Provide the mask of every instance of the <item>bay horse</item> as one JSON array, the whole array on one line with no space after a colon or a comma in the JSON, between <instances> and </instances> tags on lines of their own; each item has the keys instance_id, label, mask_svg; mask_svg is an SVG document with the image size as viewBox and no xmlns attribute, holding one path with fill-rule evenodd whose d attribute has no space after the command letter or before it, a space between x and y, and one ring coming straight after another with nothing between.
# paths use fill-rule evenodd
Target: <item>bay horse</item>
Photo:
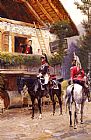
<instances>
[{"instance_id":1,"label":"bay horse","mask_svg":"<svg viewBox=\"0 0 91 140\"><path fill-rule=\"evenodd\" d=\"M55 113L55 109L56 105L55 96L55 94L57 98L59 103L60 109L60 114L62 114L62 96L61 83L63 80L63 78L62 78L58 80L51 79L49 82L49 94L52 101L53 107L53 116Z\"/></svg>"},{"instance_id":2,"label":"bay horse","mask_svg":"<svg viewBox=\"0 0 91 140\"><path fill-rule=\"evenodd\" d=\"M75 83L73 84L72 84L68 86L66 91L66 95L65 100L66 98L66 104L68 107L70 119L70 127L72 127L72 106L73 102L75 106L74 113L74 128L76 129L77 128L78 120L77 115L79 112L80 109L81 117L81 125L83 122L83 111L85 102L87 98L87 93L85 93L83 88L82 85Z\"/></svg>"},{"instance_id":3,"label":"bay horse","mask_svg":"<svg viewBox=\"0 0 91 140\"><path fill-rule=\"evenodd\" d=\"M37 77L34 79L30 77L18 77L17 80L18 92L21 94L23 90L23 86L24 88L25 84L28 89L28 92L30 96L32 103L32 120L34 117L34 112L35 108L34 107L35 103L35 99L37 99L38 103L39 113L40 113L39 118L43 118L41 117L42 113L42 109L41 108L42 104L41 106L42 101L42 97L44 96L48 96L47 95L48 92L45 92L45 91L41 89L41 85L40 78L37 78Z\"/></svg>"}]
</instances>

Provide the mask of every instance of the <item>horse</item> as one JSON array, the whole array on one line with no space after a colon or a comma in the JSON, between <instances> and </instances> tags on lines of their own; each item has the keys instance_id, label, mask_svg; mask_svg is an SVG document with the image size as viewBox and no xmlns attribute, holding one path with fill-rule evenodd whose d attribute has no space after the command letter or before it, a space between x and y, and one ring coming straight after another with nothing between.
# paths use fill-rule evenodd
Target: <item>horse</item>
<instances>
[{"instance_id":1,"label":"horse","mask_svg":"<svg viewBox=\"0 0 91 140\"><path fill-rule=\"evenodd\" d=\"M38 102L39 114L40 112L39 118L42 118L41 114L42 115L41 105L42 99L43 96L47 96L47 92L45 92L45 91L41 89L41 85L40 78L37 78L37 77L34 79L30 77L18 77L17 80L18 91L21 95L22 94L23 88L26 84L27 89L28 87L28 92L30 96L32 103L32 119L34 119L34 112L35 108L34 107L35 100L36 98Z\"/></svg>"},{"instance_id":2,"label":"horse","mask_svg":"<svg viewBox=\"0 0 91 140\"><path fill-rule=\"evenodd\" d=\"M66 104L68 107L70 119L70 127L72 127L72 106L73 102L75 106L74 115L74 127L76 130L78 122L77 114L79 113L79 109L80 109L81 117L81 124L83 124L83 111L85 102L87 98L87 94L84 90L82 86L83 85L81 85L77 83L73 83L75 84L72 84L67 87L65 99L66 99Z\"/></svg>"},{"instance_id":3,"label":"horse","mask_svg":"<svg viewBox=\"0 0 91 140\"><path fill-rule=\"evenodd\" d=\"M63 80L63 78L57 80L51 79L49 82L49 94L52 101L53 107L53 116L55 113L55 105L56 107L55 94L57 96L60 108L60 114L62 114L62 97L61 99L62 96L61 83Z\"/></svg>"}]
</instances>

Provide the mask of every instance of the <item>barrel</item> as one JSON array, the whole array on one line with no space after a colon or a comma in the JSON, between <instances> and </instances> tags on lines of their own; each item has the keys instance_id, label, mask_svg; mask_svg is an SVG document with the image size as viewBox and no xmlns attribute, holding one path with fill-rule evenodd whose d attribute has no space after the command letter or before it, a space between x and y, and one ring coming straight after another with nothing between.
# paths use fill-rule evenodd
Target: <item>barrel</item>
<instances>
[{"instance_id":1,"label":"barrel","mask_svg":"<svg viewBox=\"0 0 91 140\"><path fill-rule=\"evenodd\" d=\"M17 107L22 107L23 103L22 97L21 94L20 95L18 91L7 91L9 97L9 101L8 108Z\"/></svg>"}]
</instances>

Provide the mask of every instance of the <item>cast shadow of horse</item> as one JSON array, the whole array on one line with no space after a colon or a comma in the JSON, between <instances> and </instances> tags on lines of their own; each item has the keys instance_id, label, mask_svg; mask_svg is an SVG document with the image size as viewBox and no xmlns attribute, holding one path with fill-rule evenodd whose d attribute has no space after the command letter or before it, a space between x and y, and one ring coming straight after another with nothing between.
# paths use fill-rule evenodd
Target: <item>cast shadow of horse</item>
<instances>
[{"instance_id":1,"label":"cast shadow of horse","mask_svg":"<svg viewBox=\"0 0 91 140\"><path fill-rule=\"evenodd\" d=\"M17 80L18 91L21 95L22 93L24 85L25 87L25 84L28 90L28 92L30 96L32 103L32 120L34 118L35 104L35 99L37 99L38 103L38 107L40 115L39 114L39 118L42 118L41 114L42 116L42 107L41 109L42 103L42 98L43 96L47 96L48 94L47 90L46 92L43 90L41 90L41 84L40 79L36 77L35 79L34 79L30 77L18 77Z\"/></svg>"}]
</instances>

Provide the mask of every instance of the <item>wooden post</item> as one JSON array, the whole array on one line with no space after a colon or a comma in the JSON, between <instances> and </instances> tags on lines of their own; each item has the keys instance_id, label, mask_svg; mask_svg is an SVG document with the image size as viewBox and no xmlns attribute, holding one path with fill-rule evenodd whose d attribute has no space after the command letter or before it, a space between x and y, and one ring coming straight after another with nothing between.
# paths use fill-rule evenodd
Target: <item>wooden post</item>
<instances>
[{"instance_id":1,"label":"wooden post","mask_svg":"<svg viewBox=\"0 0 91 140\"><path fill-rule=\"evenodd\" d=\"M2 50L2 32L0 30L0 53Z\"/></svg>"},{"instance_id":2,"label":"wooden post","mask_svg":"<svg viewBox=\"0 0 91 140\"><path fill-rule=\"evenodd\" d=\"M12 44L11 48L12 46L11 51L14 52L15 52L15 47L14 43L15 45L14 33L11 33L11 43L12 41L11 46Z\"/></svg>"},{"instance_id":3,"label":"wooden post","mask_svg":"<svg viewBox=\"0 0 91 140\"><path fill-rule=\"evenodd\" d=\"M0 52L2 52L3 48L3 34L4 30L2 29L0 29Z\"/></svg>"}]
</instances>

